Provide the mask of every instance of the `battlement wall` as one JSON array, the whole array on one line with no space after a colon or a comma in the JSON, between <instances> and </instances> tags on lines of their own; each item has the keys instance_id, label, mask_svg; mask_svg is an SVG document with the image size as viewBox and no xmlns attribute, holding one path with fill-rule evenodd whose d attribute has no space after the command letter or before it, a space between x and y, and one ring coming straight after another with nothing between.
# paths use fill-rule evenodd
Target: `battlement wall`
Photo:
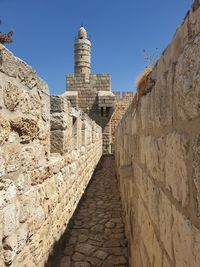
<instances>
[{"instance_id":1,"label":"battlement wall","mask_svg":"<svg viewBox=\"0 0 200 267\"><path fill-rule=\"evenodd\" d=\"M200 1L196 0L181 25L177 30L172 40L158 61L149 77L149 81L144 89L145 94L138 100L137 98L132 102L116 130L116 139L115 156L123 206L126 231L129 242L129 263L131 267L146 266L152 267L157 266L196 267L200 266L200 222L199 218L200 212L200 103L200 19Z\"/></svg>"},{"instance_id":2,"label":"battlement wall","mask_svg":"<svg viewBox=\"0 0 200 267\"><path fill-rule=\"evenodd\" d=\"M89 90L94 92L103 91L111 91L111 76L108 74L100 74L90 75L90 79L88 80L84 74L77 74L75 75L67 75L67 91L82 91Z\"/></svg>"},{"instance_id":3,"label":"battlement wall","mask_svg":"<svg viewBox=\"0 0 200 267\"><path fill-rule=\"evenodd\" d=\"M55 243L64 231L87 185L102 154L102 130L97 124L79 110L73 109L65 96L50 96L47 84L39 78L35 71L23 61L17 58L2 45L0 47L0 168L0 266L27 267L43 267Z\"/></svg>"},{"instance_id":4,"label":"battlement wall","mask_svg":"<svg viewBox=\"0 0 200 267\"><path fill-rule=\"evenodd\" d=\"M115 99L116 103L121 102L127 103L126 102L130 103L132 100L135 94L135 92L131 91L127 91L125 92L113 92L114 96L115 94Z\"/></svg>"}]
</instances>

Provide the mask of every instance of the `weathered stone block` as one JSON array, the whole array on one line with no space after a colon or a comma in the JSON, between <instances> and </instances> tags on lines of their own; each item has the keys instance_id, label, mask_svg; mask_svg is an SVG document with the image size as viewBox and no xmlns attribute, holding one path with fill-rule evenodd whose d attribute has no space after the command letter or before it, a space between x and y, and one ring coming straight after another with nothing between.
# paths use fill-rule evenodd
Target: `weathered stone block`
<instances>
[{"instance_id":1,"label":"weathered stone block","mask_svg":"<svg viewBox=\"0 0 200 267\"><path fill-rule=\"evenodd\" d=\"M188 191L189 193L188 183L189 179L188 174L187 164L188 160L189 144L189 140L187 135L183 133L179 133L175 131L173 131L173 132L167 135L166 142L166 153L165 164L166 184L167 188L171 191L174 197L184 205L186 205L188 198Z\"/></svg>"},{"instance_id":2,"label":"weathered stone block","mask_svg":"<svg viewBox=\"0 0 200 267\"><path fill-rule=\"evenodd\" d=\"M17 209L15 204L8 204L3 210L3 236L6 237L14 233L18 225L17 218Z\"/></svg>"},{"instance_id":3,"label":"weathered stone block","mask_svg":"<svg viewBox=\"0 0 200 267\"><path fill-rule=\"evenodd\" d=\"M53 96L53 94L50 98L50 104L51 112L61 112L66 111L67 103L67 98L65 97L57 96Z\"/></svg>"},{"instance_id":4,"label":"weathered stone block","mask_svg":"<svg viewBox=\"0 0 200 267\"><path fill-rule=\"evenodd\" d=\"M32 140L36 138L38 133L37 121L27 118L19 117L10 121L11 129L13 131L19 134L21 144L22 143L28 143Z\"/></svg>"},{"instance_id":5,"label":"weathered stone block","mask_svg":"<svg viewBox=\"0 0 200 267\"><path fill-rule=\"evenodd\" d=\"M164 182L164 173L165 161L164 163L165 155L165 142L164 138L160 137L161 138L156 138L152 136L148 136L144 137L142 135L140 139L141 157L141 163L146 165L148 171L151 176L158 181Z\"/></svg>"},{"instance_id":6,"label":"weathered stone block","mask_svg":"<svg viewBox=\"0 0 200 267\"><path fill-rule=\"evenodd\" d=\"M64 134L63 131L59 130L54 130L56 131L51 131L51 135L50 139L51 145L51 153L63 153L63 142L64 142L63 138Z\"/></svg>"},{"instance_id":7,"label":"weathered stone block","mask_svg":"<svg viewBox=\"0 0 200 267\"><path fill-rule=\"evenodd\" d=\"M65 130L67 128L68 120L68 115L66 113L62 112L63 113L53 113L51 116L51 130Z\"/></svg>"},{"instance_id":8,"label":"weathered stone block","mask_svg":"<svg viewBox=\"0 0 200 267\"><path fill-rule=\"evenodd\" d=\"M10 125L8 120L1 115L0 116L0 145L4 144L8 139L10 132L11 128L10 130Z\"/></svg>"},{"instance_id":9,"label":"weathered stone block","mask_svg":"<svg viewBox=\"0 0 200 267\"><path fill-rule=\"evenodd\" d=\"M160 234L160 238L164 246L166 251L171 259L173 259L172 238L172 223L173 219L172 212L172 205L170 201L162 191L159 199L159 222Z\"/></svg>"},{"instance_id":10,"label":"weathered stone block","mask_svg":"<svg viewBox=\"0 0 200 267\"><path fill-rule=\"evenodd\" d=\"M193 151L192 168L193 166L193 177L197 192L197 194L198 195L194 196L196 202L197 199L198 205L198 209L197 214L200 215L200 135L197 135L194 140L193 143L192 147Z\"/></svg>"},{"instance_id":11,"label":"weathered stone block","mask_svg":"<svg viewBox=\"0 0 200 267\"><path fill-rule=\"evenodd\" d=\"M192 225L190 221L183 216L174 206L173 208L173 221L172 232L175 261L176 261L176 266L181 266L185 267L192 266L197 267L199 266L200 258L200 235L199 230Z\"/></svg>"},{"instance_id":12,"label":"weathered stone block","mask_svg":"<svg viewBox=\"0 0 200 267\"><path fill-rule=\"evenodd\" d=\"M176 65L176 69L174 81L174 98L175 120L187 120L192 119L200 115L200 91L199 87L200 75L199 71L200 65L200 60L196 57L200 52L200 37L198 34L191 44L191 45L186 46Z\"/></svg>"},{"instance_id":13,"label":"weathered stone block","mask_svg":"<svg viewBox=\"0 0 200 267\"><path fill-rule=\"evenodd\" d=\"M143 205L141 201L139 201L138 214L138 221L141 231L141 237L143 241L146 248L147 253L150 260L150 263L152 266L154 261L154 266L158 266L156 267L162 266L162 252L157 239L151 222L147 212Z\"/></svg>"},{"instance_id":14,"label":"weathered stone block","mask_svg":"<svg viewBox=\"0 0 200 267\"><path fill-rule=\"evenodd\" d=\"M4 260L6 264L6 265L10 265L13 261L16 255L18 249L17 236L15 233L11 235L5 239L3 244L4 252Z\"/></svg>"}]
</instances>

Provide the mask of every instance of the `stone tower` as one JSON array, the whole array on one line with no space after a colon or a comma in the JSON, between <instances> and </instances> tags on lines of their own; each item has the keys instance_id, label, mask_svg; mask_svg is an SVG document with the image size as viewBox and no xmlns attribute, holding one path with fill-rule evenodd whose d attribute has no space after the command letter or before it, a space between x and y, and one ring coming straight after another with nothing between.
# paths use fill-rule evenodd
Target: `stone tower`
<instances>
[{"instance_id":1,"label":"stone tower","mask_svg":"<svg viewBox=\"0 0 200 267\"><path fill-rule=\"evenodd\" d=\"M78 36L75 41L74 48L74 74L68 74L66 79L67 85L67 89L66 94L69 101L71 102L72 106L81 109L89 115L96 123L102 127L103 137L103 153L110 153L113 151L114 131L118 122L128 106L124 106L124 99L127 98L130 102L132 98L133 94L123 94L122 99L118 93L117 97L112 93L111 82L111 76L108 74L97 74L91 75L91 43L87 37L87 31L81 26L78 33ZM115 106L116 108L117 114L115 114Z\"/></svg>"},{"instance_id":2,"label":"stone tower","mask_svg":"<svg viewBox=\"0 0 200 267\"><path fill-rule=\"evenodd\" d=\"M81 27L78 33L78 36L75 41L74 48L74 71L75 75L78 74L84 74L87 81L88 80L89 80L91 69L91 43L89 39L87 37L87 32L84 27L81 26Z\"/></svg>"}]
</instances>

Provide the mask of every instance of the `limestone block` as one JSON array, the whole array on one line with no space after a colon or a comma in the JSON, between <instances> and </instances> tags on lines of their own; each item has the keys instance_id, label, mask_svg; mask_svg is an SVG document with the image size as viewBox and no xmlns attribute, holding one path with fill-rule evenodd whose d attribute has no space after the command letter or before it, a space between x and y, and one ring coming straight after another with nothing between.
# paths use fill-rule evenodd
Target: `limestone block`
<instances>
[{"instance_id":1,"label":"limestone block","mask_svg":"<svg viewBox=\"0 0 200 267\"><path fill-rule=\"evenodd\" d=\"M33 215L35 226L36 229L40 228L42 224L43 224L45 220L45 216L44 209L40 206L38 207L34 210Z\"/></svg>"},{"instance_id":2,"label":"limestone block","mask_svg":"<svg viewBox=\"0 0 200 267\"><path fill-rule=\"evenodd\" d=\"M64 112L60 113L56 112L52 114L51 115L51 130L65 130L67 128L68 120L68 115Z\"/></svg>"},{"instance_id":3,"label":"limestone block","mask_svg":"<svg viewBox=\"0 0 200 267\"><path fill-rule=\"evenodd\" d=\"M10 265L13 261L16 255L18 249L17 236L15 233L11 235L5 239L3 243L4 253L4 260L6 265Z\"/></svg>"},{"instance_id":4,"label":"limestone block","mask_svg":"<svg viewBox=\"0 0 200 267\"><path fill-rule=\"evenodd\" d=\"M29 143L29 142L37 137L38 133L37 121L36 121L32 119L21 117L17 117L17 118L10 121L10 123L12 131L17 132L19 135L21 144L22 143Z\"/></svg>"},{"instance_id":5,"label":"limestone block","mask_svg":"<svg viewBox=\"0 0 200 267\"><path fill-rule=\"evenodd\" d=\"M19 221L21 223L27 222L26 221L30 218L31 218L30 221L30 227L32 223L33 216L33 213L36 208L39 205L38 202L36 189L32 187L29 191L25 192L22 197L20 203Z\"/></svg>"},{"instance_id":6,"label":"limestone block","mask_svg":"<svg viewBox=\"0 0 200 267\"><path fill-rule=\"evenodd\" d=\"M32 93L30 94L29 107L29 114L33 115L34 116L39 117L41 113L41 103L40 98L37 92L36 93Z\"/></svg>"},{"instance_id":7,"label":"limestone block","mask_svg":"<svg viewBox=\"0 0 200 267\"><path fill-rule=\"evenodd\" d=\"M5 263L3 257L4 256L1 256L0 261L0 266L5 267Z\"/></svg>"},{"instance_id":8,"label":"limestone block","mask_svg":"<svg viewBox=\"0 0 200 267\"><path fill-rule=\"evenodd\" d=\"M6 159L6 172L11 173L16 172L21 167L20 158L20 149L18 145L17 147L14 143L13 145L9 146L9 148L7 148Z\"/></svg>"},{"instance_id":9,"label":"limestone block","mask_svg":"<svg viewBox=\"0 0 200 267\"><path fill-rule=\"evenodd\" d=\"M52 95L50 98L50 102L51 106L50 105L51 111L52 112L62 112L66 110L67 104L67 97L55 96Z\"/></svg>"},{"instance_id":10,"label":"limestone block","mask_svg":"<svg viewBox=\"0 0 200 267\"><path fill-rule=\"evenodd\" d=\"M147 200L146 205L152 221L155 225L156 228L159 229L158 224L159 226L159 207L160 195L160 191L159 189L145 173L143 173L143 180L147 179L147 189L146 193L147 197L146 196Z\"/></svg>"},{"instance_id":11,"label":"limestone block","mask_svg":"<svg viewBox=\"0 0 200 267\"><path fill-rule=\"evenodd\" d=\"M29 89L34 89L32 88L37 87L39 89L43 90L48 93L48 87L46 83L39 78L34 70L19 58L13 56L13 54L2 45L0 46L1 60L0 71L9 76L14 78L18 78L22 84L26 85Z\"/></svg>"},{"instance_id":12,"label":"limestone block","mask_svg":"<svg viewBox=\"0 0 200 267\"><path fill-rule=\"evenodd\" d=\"M0 177L5 174L6 170L6 156L4 151L1 147L0 150Z\"/></svg>"},{"instance_id":13,"label":"limestone block","mask_svg":"<svg viewBox=\"0 0 200 267\"><path fill-rule=\"evenodd\" d=\"M157 239L151 222L147 212L144 207L142 203L143 202L139 200L138 215L138 222L140 226L141 230L141 237L143 241L146 248L147 253L150 260L150 266L153 266L153 261L155 266L159 267L162 266L162 252Z\"/></svg>"},{"instance_id":14,"label":"limestone block","mask_svg":"<svg viewBox=\"0 0 200 267\"><path fill-rule=\"evenodd\" d=\"M15 182L16 187L18 191L18 194L21 195L25 193L26 191L30 190L31 182L31 174L32 173L28 172L24 174L20 174L16 177Z\"/></svg>"},{"instance_id":15,"label":"limestone block","mask_svg":"<svg viewBox=\"0 0 200 267\"><path fill-rule=\"evenodd\" d=\"M188 178L189 180L187 166L189 147L189 140L187 135L183 133L179 133L175 131L173 131L173 132L167 135L166 142L166 153L165 164L166 184L167 188L171 191L174 197L184 205L186 205L188 198Z\"/></svg>"},{"instance_id":16,"label":"limestone block","mask_svg":"<svg viewBox=\"0 0 200 267\"><path fill-rule=\"evenodd\" d=\"M0 183L0 206L1 208L7 204L11 203L15 198L17 194L16 186L15 185L13 181L8 179L2 179Z\"/></svg>"},{"instance_id":17,"label":"limestone block","mask_svg":"<svg viewBox=\"0 0 200 267\"><path fill-rule=\"evenodd\" d=\"M161 138L157 138L150 136L145 136L147 137L142 137L140 138L141 156L141 162L146 165L147 169L152 177L157 180L163 182L164 180L164 166L165 150L165 142L164 138L160 137Z\"/></svg>"},{"instance_id":18,"label":"limestone block","mask_svg":"<svg viewBox=\"0 0 200 267\"><path fill-rule=\"evenodd\" d=\"M193 4L192 9L189 14L188 17L188 24L187 22L188 30L188 36L190 40L194 38L194 36L199 34L200 30L200 23L199 14L200 16L199 0L195 0Z\"/></svg>"},{"instance_id":19,"label":"limestone block","mask_svg":"<svg viewBox=\"0 0 200 267\"><path fill-rule=\"evenodd\" d=\"M32 144L34 148L34 158L35 164L33 165L37 168L40 168L45 166L46 164L46 159L45 150L43 144L38 140L34 140Z\"/></svg>"},{"instance_id":20,"label":"limestone block","mask_svg":"<svg viewBox=\"0 0 200 267\"><path fill-rule=\"evenodd\" d=\"M47 179L51 176L50 175L48 166L44 166L42 167L41 167L37 169L32 170L31 173L31 184L32 186L36 185L41 184Z\"/></svg>"},{"instance_id":21,"label":"limestone block","mask_svg":"<svg viewBox=\"0 0 200 267\"><path fill-rule=\"evenodd\" d=\"M165 255L163 257L163 267L171 267L171 265Z\"/></svg>"},{"instance_id":22,"label":"limestone block","mask_svg":"<svg viewBox=\"0 0 200 267\"><path fill-rule=\"evenodd\" d=\"M6 237L11 235L16 229L18 225L17 216L17 208L15 204L14 203L6 206L3 210L3 236Z\"/></svg>"},{"instance_id":23,"label":"limestone block","mask_svg":"<svg viewBox=\"0 0 200 267\"><path fill-rule=\"evenodd\" d=\"M187 219L181 214L179 212L174 206L173 209L173 220L172 233L173 241L174 253L176 264L176 266L186 267L190 266L197 267L199 266L200 258L200 231L192 225L190 221Z\"/></svg>"},{"instance_id":24,"label":"limestone block","mask_svg":"<svg viewBox=\"0 0 200 267\"><path fill-rule=\"evenodd\" d=\"M51 173L55 174L59 172L63 168L65 164L64 157L61 157L60 154L56 155L56 154L52 155L51 156L49 162L49 168Z\"/></svg>"},{"instance_id":25,"label":"limestone block","mask_svg":"<svg viewBox=\"0 0 200 267\"><path fill-rule=\"evenodd\" d=\"M4 103L7 109L11 111L15 111L17 108L20 101L20 96L21 98L20 92L21 94L20 90L16 84L10 82L9 81L5 87L4 92Z\"/></svg>"},{"instance_id":26,"label":"limestone block","mask_svg":"<svg viewBox=\"0 0 200 267\"><path fill-rule=\"evenodd\" d=\"M17 254L18 254L23 250L26 245L26 244L28 237L28 226L25 224L23 224L17 231L16 233L17 237Z\"/></svg>"},{"instance_id":27,"label":"limestone block","mask_svg":"<svg viewBox=\"0 0 200 267\"><path fill-rule=\"evenodd\" d=\"M161 193L159 201L159 222L160 234L160 238L164 246L166 251L171 259L172 260L173 259L172 243L172 219L173 221L172 212L172 205L171 203L164 193L161 190Z\"/></svg>"},{"instance_id":28,"label":"limestone block","mask_svg":"<svg viewBox=\"0 0 200 267\"><path fill-rule=\"evenodd\" d=\"M192 147L193 153L192 165L193 169L193 177L197 192L197 194L198 195L194 196L197 200L198 204L198 209L197 214L200 215L200 135L198 135L194 138Z\"/></svg>"},{"instance_id":29,"label":"limestone block","mask_svg":"<svg viewBox=\"0 0 200 267\"><path fill-rule=\"evenodd\" d=\"M8 139L10 132L10 125L8 120L0 114L0 145L4 144Z\"/></svg>"},{"instance_id":30,"label":"limestone block","mask_svg":"<svg viewBox=\"0 0 200 267\"><path fill-rule=\"evenodd\" d=\"M18 106L20 110L23 114L30 115L30 114L35 117L39 117L41 114L41 101L39 96L37 92L31 92L29 91L20 84L13 84L9 82L8 81L9 86L9 88L7 84L8 89L5 90L4 96L4 100L6 107L11 111L12 111L16 110Z\"/></svg>"},{"instance_id":31,"label":"limestone block","mask_svg":"<svg viewBox=\"0 0 200 267\"><path fill-rule=\"evenodd\" d=\"M152 94L148 94L144 96L143 96L140 101L141 103L140 113L141 115L141 125L142 129L149 129L153 127L153 123L155 123L154 119L154 115L153 111L155 103L152 100Z\"/></svg>"},{"instance_id":32,"label":"limestone block","mask_svg":"<svg viewBox=\"0 0 200 267\"><path fill-rule=\"evenodd\" d=\"M39 97L40 95L41 103L41 115L43 120L48 123L50 122L50 97L49 95L42 92L43 91L38 91Z\"/></svg>"},{"instance_id":33,"label":"limestone block","mask_svg":"<svg viewBox=\"0 0 200 267\"><path fill-rule=\"evenodd\" d=\"M172 86L174 71L174 66L172 65L165 70L164 66L157 67L157 71L158 71L157 75L158 77L154 86L151 93L152 94L150 106L149 111L151 115L151 126L159 128L162 126L171 125L172 123L173 110L172 107L172 98L173 94L172 90ZM164 65L163 60L162 63Z\"/></svg>"},{"instance_id":34,"label":"limestone block","mask_svg":"<svg viewBox=\"0 0 200 267\"><path fill-rule=\"evenodd\" d=\"M59 130L54 130L56 131L51 131L50 144L51 142L51 153L63 153L63 140L64 142L63 138L64 134L63 131Z\"/></svg>"},{"instance_id":35,"label":"limestone block","mask_svg":"<svg viewBox=\"0 0 200 267\"><path fill-rule=\"evenodd\" d=\"M43 140L47 140L49 139L50 125L45 123L41 120L39 120L37 121L38 133L38 139Z\"/></svg>"},{"instance_id":36,"label":"limestone block","mask_svg":"<svg viewBox=\"0 0 200 267\"><path fill-rule=\"evenodd\" d=\"M169 65L173 63L173 62L177 62L179 57L183 50L188 40L188 34L187 23L183 23L177 30L170 45L170 58L171 62L169 61L167 62L168 64ZM165 56L166 58L166 53Z\"/></svg>"},{"instance_id":37,"label":"limestone block","mask_svg":"<svg viewBox=\"0 0 200 267\"><path fill-rule=\"evenodd\" d=\"M194 39L190 45L186 46L176 65L176 70L174 82L174 98L175 120L187 120L192 119L200 115L199 102L200 104L200 92L199 94L200 75L199 71L200 65L200 60L197 56L200 52L200 36L198 35Z\"/></svg>"}]
</instances>

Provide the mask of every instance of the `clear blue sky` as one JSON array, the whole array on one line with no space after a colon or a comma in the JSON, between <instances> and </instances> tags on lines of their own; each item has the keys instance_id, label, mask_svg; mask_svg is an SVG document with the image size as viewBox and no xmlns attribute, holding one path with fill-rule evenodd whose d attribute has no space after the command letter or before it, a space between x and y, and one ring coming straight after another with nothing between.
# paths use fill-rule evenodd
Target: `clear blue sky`
<instances>
[{"instance_id":1,"label":"clear blue sky","mask_svg":"<svg viewBox=\"0 0 200 267\"><path fill-rule=\"evenodd\" d=\"M192 0L169 0L165 1L157 0L60 0L0 0L1 19L4 21L0 31L6 31L12 28L15 30L14 37L14 43L7 46L15 55L23 59L34 68L37 72L49 85L51 93L58 94L65 92L65 80L66 74L73 73L73 47L74 39L81 24L83 23L92 41L92 73L110 73L112 76L112 86L114 91L129 91L134 90L134 83L137 76L144 68L147 64L144 59L143 49L147 50L148 54L152 55L157 47L160 54L170 41L177 27L179 26L192 3Z\"/></svg>"}]
</instances>

